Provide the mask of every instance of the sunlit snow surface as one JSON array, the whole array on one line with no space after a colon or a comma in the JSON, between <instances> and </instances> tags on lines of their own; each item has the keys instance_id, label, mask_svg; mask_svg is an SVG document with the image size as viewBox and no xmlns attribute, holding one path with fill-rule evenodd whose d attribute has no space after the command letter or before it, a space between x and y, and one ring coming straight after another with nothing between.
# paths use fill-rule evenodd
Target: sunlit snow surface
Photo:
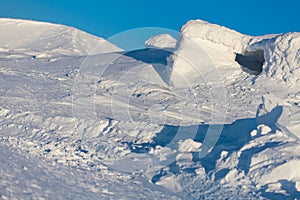
<instances>
[{"instance_id":1,"label":"sunlit snow surface","mask_svg":"<svg viewBox=\"0 0 300 200\"><path fill-rule=\"evenodd\" d=\"M300 63L299 59L300 33L256 37L246 36L223 27L198 20L188 22L181 30L181 35L174 50L174 39L170 36L162 35L147 40L147 47L166 47L167 49L146 48L129 52L124 51L105 41L72 28L59 25L7 19L1 19L0 34L0 137L1 160L0 175L0 199L33 199L37 198L56 199L232 199L269 199L300 198L300 124ZM253 76L235 61L235 54L263 50L265 60L262 73Z\"/></svg>"}]
</instances>

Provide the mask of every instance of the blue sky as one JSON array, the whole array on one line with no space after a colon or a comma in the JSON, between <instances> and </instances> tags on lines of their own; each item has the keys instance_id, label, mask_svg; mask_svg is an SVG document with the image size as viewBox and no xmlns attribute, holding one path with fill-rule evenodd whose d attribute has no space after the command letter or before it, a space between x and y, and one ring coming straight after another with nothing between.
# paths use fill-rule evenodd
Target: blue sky
<instances>
[{"instance_id":1,"label":"blue sky","mask_svg":"<svg viewBox=\"0 0 300 200\"><path fill-rule=\"evenodd\" d=\"M251 35L260 35L270 33L281 33L293 31L300 31L300 19L299 15L300 1L298 0L273 1L263 0L230 0L227 1L223 0L207 0L203 1L199 0L175 0L171 1L161 0L124 0L120 1L112 0L85 1L75 0L70 1L62 0L0 0L0 17L5 17L27 19L59 23L75 27L95 35L107 38L120 32L130 29L142 27L159 27L177 30L187 21L191 19L201 19L229 27L243 33Z\"/></svg>"}]
</instances>

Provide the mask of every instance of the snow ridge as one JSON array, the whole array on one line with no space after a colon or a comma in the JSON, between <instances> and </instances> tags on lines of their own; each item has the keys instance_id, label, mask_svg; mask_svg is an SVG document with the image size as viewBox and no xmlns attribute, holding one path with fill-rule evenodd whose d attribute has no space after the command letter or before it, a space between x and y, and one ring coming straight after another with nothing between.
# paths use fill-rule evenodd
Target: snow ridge
<instances>
[{"instance_id":1,"label":"snow ridge","mask_svg":"<svg viewBox=\"0 0 300 200\"><path fill-rule=\"evenodd\" d=\"M185 37L191 39L202 38L200 39L208 40L214 43L221 44L225 46L233 49L237 52L242 52L252 37L250 36L244 35L236 31L216 24L212 24L208 22L201 20L197 19L199 20L191 20L186 23L181 29L180 32L184 38ZM181 42L179 39L179 43Z\"/></svg>"},{"instance_id":2,"label":"snow ridge","mask_svg":"<svg viewBox=\"0 0 300 200\"><path fill-rule=\"evenodd\" d=\"M5 50L11 53L22 53L39 57L45 57L61 55L83 55L96 54L117 51L121 50L104 39L94 36L74 28L61 25L42 22L37 22L26 20L0 18L0 43L1 51Z\"/></svg>"}]
</instances>

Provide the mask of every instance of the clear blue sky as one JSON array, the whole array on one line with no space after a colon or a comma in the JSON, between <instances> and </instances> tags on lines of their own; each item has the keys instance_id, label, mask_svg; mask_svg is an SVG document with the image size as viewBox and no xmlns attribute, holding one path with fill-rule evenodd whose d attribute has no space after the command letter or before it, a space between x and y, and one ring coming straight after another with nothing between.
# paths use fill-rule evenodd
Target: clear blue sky
<instances>
[{"instance_id":1,"label":"clear blue sky","mask_svg":"<svg viewBox=\"0 0 300 200\"><path fill-rule=\"evenodd\" d=\"M79 0L0 0L0 17L5 17L27 19L59 23L75 27L98 36L107 38L115 34L129 29L141 27L162 27L177 30L187 21L191 19L201 19L229 27L243 33L251 35L260 35L270 33L281 33L293 31L300 31L300 0L287 0L283 1L275 0L212 0L174 0L170 1L164 0L99 0L97 1Z\"/></svg>"}]
</instances>

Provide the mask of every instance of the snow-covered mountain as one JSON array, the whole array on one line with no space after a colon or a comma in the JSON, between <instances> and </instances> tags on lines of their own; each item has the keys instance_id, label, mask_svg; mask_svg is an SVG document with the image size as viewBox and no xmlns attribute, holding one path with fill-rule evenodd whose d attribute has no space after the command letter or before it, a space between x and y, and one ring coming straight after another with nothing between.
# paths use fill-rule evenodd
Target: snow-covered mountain
<instances>
[{"instance_id":1,"label":"snow-covered mountain","mask_svg":"<svg viewBox=\"0 0 300 200\"><path fill-rule=\"evenodd\" d=\"M146 48L129 52L125 52L105 40L66 26L12 19L0 19L0 133L1 165L0 198L5 199L59 198L120 199L181 199L300 199L300 170L299 166L300 108L299 70L300 66L300 33L290 33L257 37L247 36L227 28L200 20L189 21L181 28L178 41L166 34L153 37L146 41Z\"/></svg>"}]
</instances>

